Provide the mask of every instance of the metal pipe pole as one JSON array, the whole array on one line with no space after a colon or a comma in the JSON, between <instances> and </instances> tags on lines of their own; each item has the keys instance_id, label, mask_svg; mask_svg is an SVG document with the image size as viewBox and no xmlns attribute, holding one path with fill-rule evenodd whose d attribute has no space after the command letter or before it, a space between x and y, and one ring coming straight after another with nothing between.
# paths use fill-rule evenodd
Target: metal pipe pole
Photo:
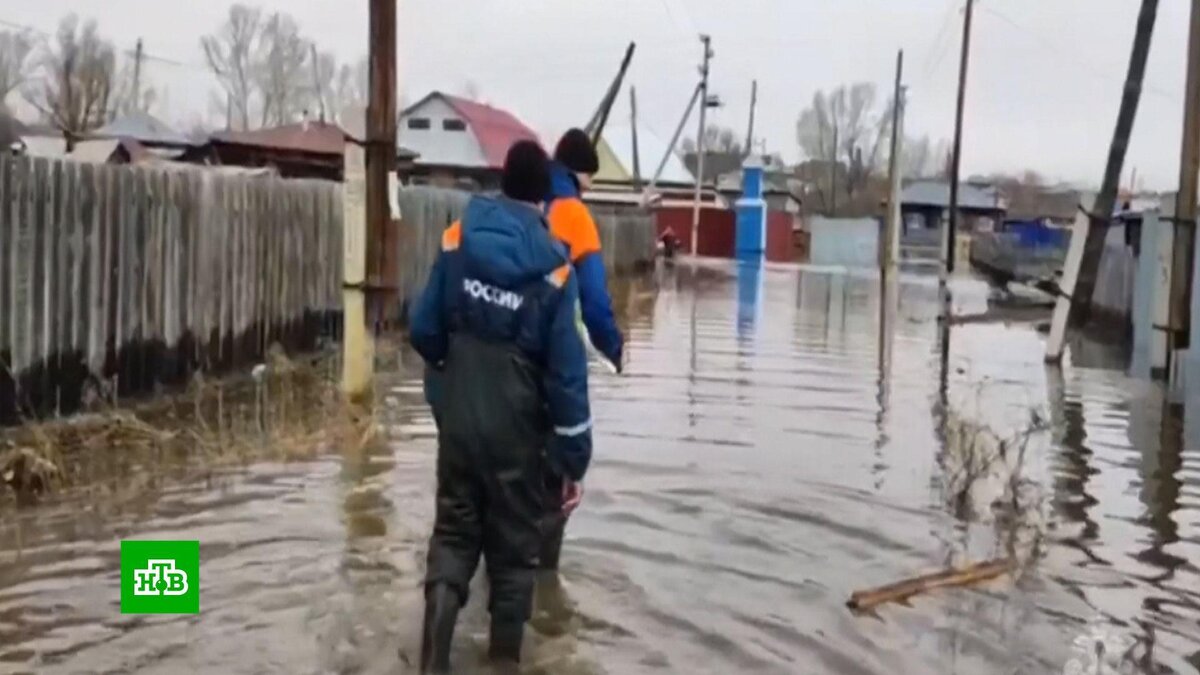
<instances>
[{"instance_id":1,"label":"metal pipe pole","mask_svg":"<svg viewBox=\"0 0 1200 675\"><path fill-rule=\"evenodd\" d=\"M757 80L752 80L752 87L748 128L744 153L746 157L753 154L753 139L755 120L755 116L757 100Z\"/></svg>"},{"instance_id":2,"label":"metal pipe pole","mask_svg":"<svg viewBox=\"0 0 1200 675\"><path fill-rule=\"evenodd\" d=\"M701 93L701 88L699 83L695 89L686 109L677 126L666 151L659 164L656 171L649 184L646 190L647 193L653 192L663 172L668 161L676 146L684 128L697 101Z\"/></svg>"},{"instance_id":3,"label":"metal pipe pole","mask_svg":"<svg viewBox=\"0 0 1200 675\"><path fill-rule=\"evenodd\" d=\"M636 93L636 87L630 86L630 93L631 121L631 135L633 170L633 188L635 192L640 191L642 179L638 135L638 123Z\"/></svg>"},{"instance_id":4,"label":"metal pipe pole","mask_svg":"<svg viewBox=\"0 0 1200 675\"><path fill-rule=\"evenodd\" d=\"M884 236L880 246L880 261L881 277L885 284L894 271L897 263L897 251L901 216L900 203L902 169L900 159L902 141L903 99L902 77L903 73L903 51L898 52L893 99L892 128L889 162L889 189L888 208Z\"/></svg>"},{"instance_id":5,"label":"metal pipe pole","mask_svg":"<svg viewBox=\"0 0 1200 675\"><path fill-rule=\"evenodd\" d=\"M708 87L709 63L713 54L710 47L711 39L708 35L702 35L701 39L704 49L703 62L701 69L699 129L697 137L697 169L695 179L693 211L691 234L691 253L694 257L697 252L700 215L700 203L702 186L704 178L705 138L706 111L708 106Z\"/></svg>"}]
</instances>

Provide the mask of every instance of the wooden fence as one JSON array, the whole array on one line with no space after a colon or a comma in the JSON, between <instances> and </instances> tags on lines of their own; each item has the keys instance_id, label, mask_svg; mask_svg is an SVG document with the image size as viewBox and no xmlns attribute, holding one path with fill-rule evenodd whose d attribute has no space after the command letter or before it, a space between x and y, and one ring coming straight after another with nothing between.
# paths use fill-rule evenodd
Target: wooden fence
<instances>
[{"instance_id":1,"label":"wooden fence","mask_svg":"<svg viewBox=\"0 0 1200 675\"><path fill-rule=\"evenodd\" d=\"M331 183L233 175L213 171L119 167L3 156L0 160L0 423L77 410L86 397L126 395L185 380L195 370L218 371L253 362L275 341L290 349L311 348L341 302L341 186Z\"/></svg>"},{"instance_id":2,"label":"wooden fence","mask_svg":"<svg viewBox=\"0 0 1200 675\"><path fill-rule=\"evenodd\" d=\"M342 295L342 185L330 182L281 179L195 168L134 168L1 156L0 161L0 424L77 411L90 399L110 400L186 381L194 372L222 372L256 363L274 342L293 352L314 349L322 336L338 334ZM409 299L421 290L438 249L442 230L462 214L469 194L423 187L401 190L401 299ZM622 271L651 260L655 231L647 211L600 209L595 212L609 270Z\"/></svg>"}]
</instances>

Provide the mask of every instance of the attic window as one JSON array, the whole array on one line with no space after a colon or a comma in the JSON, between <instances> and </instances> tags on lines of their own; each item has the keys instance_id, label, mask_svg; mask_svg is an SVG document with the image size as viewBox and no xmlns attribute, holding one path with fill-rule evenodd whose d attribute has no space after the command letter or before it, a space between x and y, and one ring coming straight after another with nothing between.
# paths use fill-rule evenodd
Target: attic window
<instances>
[{"instance_id":1,"label":"attic window","mask_svg":"<svg viewBox=\"0 0 1200 675\"><path fill-rule=\"evenodd\" d=\"M444 119L442 123L443 130L448 131L466 131L466 125L464 121L459 119Z\"/></svg>"},{"instance_id":2,"label":"attic window","mask_svg":"<svg viewBox=\"0 0 1200 675\"><path fill-rule=\"evenodd\" d=\"M429 118L414 117L407 120L407 128L415 130L425 130L430 129L431 125Z\"/></svg>"}]
</instances>

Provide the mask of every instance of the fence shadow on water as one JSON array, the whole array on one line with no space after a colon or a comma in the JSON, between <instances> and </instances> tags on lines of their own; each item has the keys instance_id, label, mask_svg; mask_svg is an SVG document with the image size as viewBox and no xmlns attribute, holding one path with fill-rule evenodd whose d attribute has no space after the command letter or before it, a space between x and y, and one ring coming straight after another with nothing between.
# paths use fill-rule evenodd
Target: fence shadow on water
<instances>
[{"instance_id":1,"label":"fence shadow on water","mask_svg":"<svg viewBox=\"0 0 1200 675\"><path fill-rule=\"evenodd\" d=\"M3 156L0 160L0 424L76 411L91 398L110 400L184 382L196 371L219 372L260 359L273 342L295 351L313 348L340 308L342 217L339 184L234 175L210 170L121 167Z\"/></svg>"}]
</instances>

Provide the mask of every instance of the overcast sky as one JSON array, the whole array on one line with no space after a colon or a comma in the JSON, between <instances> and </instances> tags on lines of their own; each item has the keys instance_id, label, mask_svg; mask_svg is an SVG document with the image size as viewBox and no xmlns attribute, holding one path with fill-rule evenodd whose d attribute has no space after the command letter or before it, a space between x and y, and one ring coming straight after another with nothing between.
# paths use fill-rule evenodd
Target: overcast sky
<instances>
[{"instance_id":1,"label":"overcast sky","mask_svg":"<svg viewBox=\"0 0 1200 675\"><path fill-rule=\"evenodd\" d=\"M858 81L876 82L884 92L892 85L896 49L904 48L909 92L908 131L938 138L951 137L963 0L400 0L400 69L404 94L410 102L435 88L457 93L474 81L486 102L510 109L547 138L587 120L613 75L626 42L639 43L630 78L638 90L639 116L660 137L669 138L694 85L701 48L695 35L703 31L713 36L712 88L727 103L712 119L745 134L752 78L759 79L758 131L770 150L796 160L795 119L817 90ZM1052 178L1090 184L1099 182L1113 127L1139 4L1136 0L979 0L973 40L963 159L965 173L1034 169ZM2 2L0 20L52 32L60 17L71 12L96 19L106 37L129 49L142 36L148 54L187 65L149 62L148 77L169 92L159 115L184 127L206 117L217 123L208 103L215 84L205 73L198 39L220 25L229 3L222 0L30 0ZM1178 170L1188 2L1164 0L1160 5L1147 81L1126 167L1126 183L1132 166L1148 189L1174 189ZM289 11L320 47L350 61L366 52L367 0L259 0L258 6ZM626 97L613 114L628 117Z\"/></svg>"}]
</instances>

